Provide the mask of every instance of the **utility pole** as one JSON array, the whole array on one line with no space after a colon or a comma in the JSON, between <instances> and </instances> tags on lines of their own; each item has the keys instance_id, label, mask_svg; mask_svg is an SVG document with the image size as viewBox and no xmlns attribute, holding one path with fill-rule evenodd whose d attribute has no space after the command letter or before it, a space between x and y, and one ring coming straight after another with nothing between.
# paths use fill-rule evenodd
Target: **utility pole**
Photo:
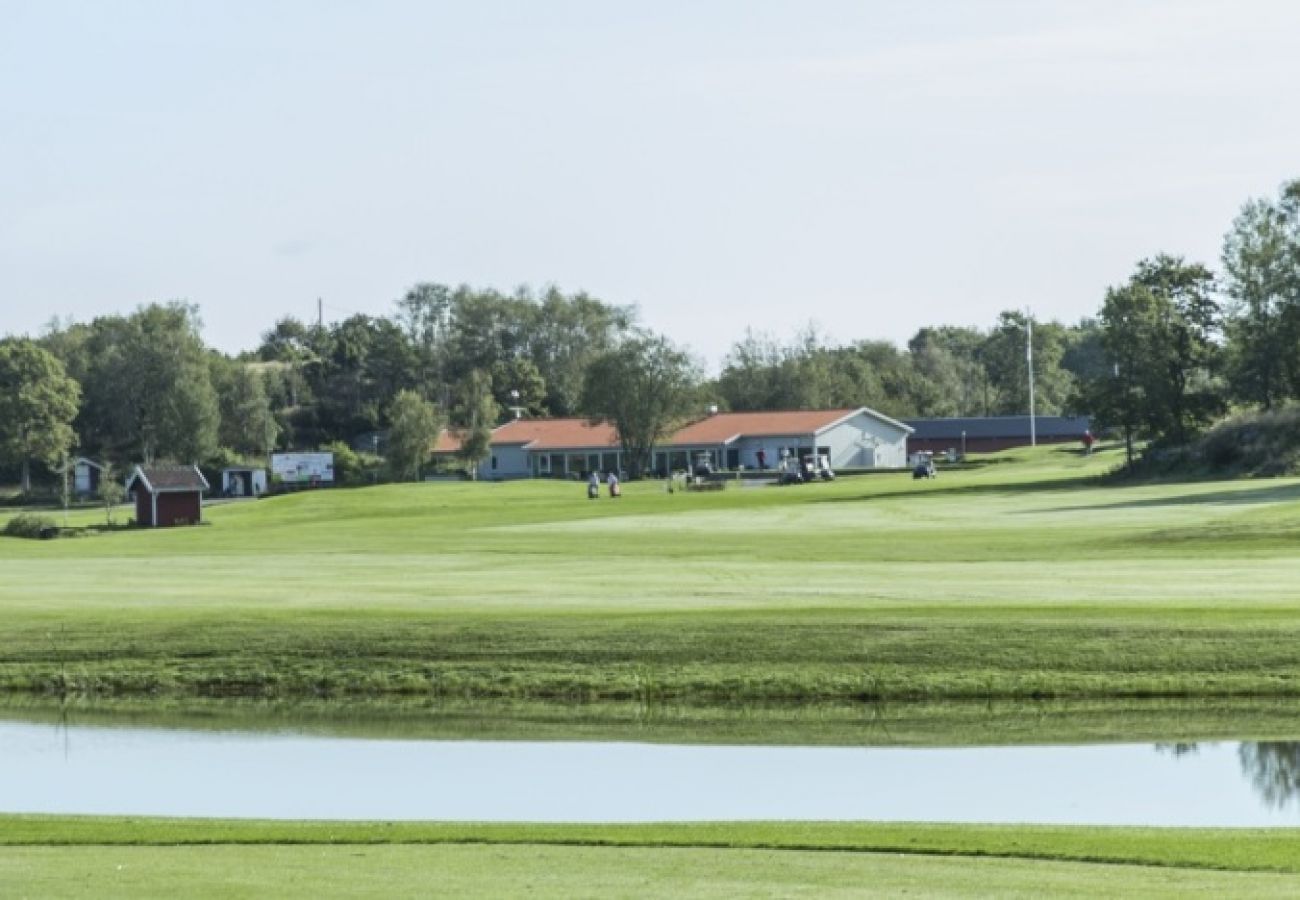
<instances>
[{"instance_id":1,"label":"utility pole","mask_svg":"<svg viewBox=\"0 0 1300 900\"><path fill-rule=\"evenodd\" d=\"M1028 376L1029 404L1029 417L1031 446L1036 446L1035 395L1035 389L1033 359L1033 324L1032 313L1026 312L1026 330L1027 334L1026 353Z\"/></svg>"},{"instance_id":2,"label":"utility pole","mask_svg":"<svg viewBox=\"0 0 1300 900\"><path fill-rule=\"evenodd\" d=\"M66 450L63 455L62 480L62 490L61 495L63 510L63 527L68 528L68 512L70 501L69 483L68 479L70 463Z\"/></svg>"},{"instance_id":3,"label":"utility pole","mask_svg":"<svg viewBox=\"0 0 1300 900\"><path fill-rule=\"evenodd\" d=\"M318 331L323 331L323 298L318 297L317 303L318 311Z\"/></svg>"}]
</instances>

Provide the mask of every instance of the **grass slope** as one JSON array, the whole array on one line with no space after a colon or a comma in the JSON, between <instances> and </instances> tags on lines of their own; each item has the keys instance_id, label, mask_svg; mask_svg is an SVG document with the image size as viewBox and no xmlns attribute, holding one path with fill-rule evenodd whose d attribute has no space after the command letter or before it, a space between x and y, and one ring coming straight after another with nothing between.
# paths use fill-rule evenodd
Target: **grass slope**
<instances>
[{"instance_id":1,"label":"grass slope","mask_svg":"<svg viewBox=\"0 0 1300 900\"><path fill-rule=\"evenodd\" d=\"M1294 699L1158 700L1083 700L854 704L797 704L717 706L629 702L578 704L529 701L491 701L421 697L246 699L137 696L60 698L21 694L0 700L0 719L62 725L161 728L204 731L287 731L298 734L385 739L618 741L688 744L823 746L978 746L1138 742L1191 744L1203 741L1291 741L1300 736L1297 724L1300 702Z\"/></svg>"},{"instance_id":2,"label":"grass slope","mask_svg":"<svg viewBox=\"0 0 1300 900\"><path fill-rule=\"evenodd\" d=\"M12 816L0 818L0 881L16 896L164 896L183 883L189 896L311 896L326 887L331 894L366 896L429 894L464 896L836 896L921 894L952 896L1130 895L1153 896L1287 896L1300 889L1300 832L975 826L785 823L583 826L267 822Z\"/></svg>"},{"instance_id":3,"label":"grass slope","mask_svg":"<svg viewBox=\"0 0 1300 900\"><path fill-rule=\"evenodd\" d=\"M622 501L587 502L581 485L546 482L405 485L306 494L212 507L204 528L122 533L54 542L0 540L0 687L14 691L291 697L349 695L707 702L855 701L883 699L1300 695L1300 555L1300 482L1289 480L1130 486L1102 485L1093 477L1115 463L1114 455L1043 449L996 456L995 462L918 485L904 475L876 475L799 488L735 489L715 494L668 495L654 483L630 485Z\"/></svg>"}]
</instances>

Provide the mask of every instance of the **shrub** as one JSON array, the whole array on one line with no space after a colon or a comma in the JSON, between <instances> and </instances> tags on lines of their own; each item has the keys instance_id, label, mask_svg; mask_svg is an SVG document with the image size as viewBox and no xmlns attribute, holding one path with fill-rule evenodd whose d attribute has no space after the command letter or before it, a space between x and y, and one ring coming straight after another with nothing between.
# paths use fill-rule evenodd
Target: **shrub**
<instances>
[{"instance_id":1,"label":"shrub","mask_svg":"<svg viewBox=\"0 0 1300 900\"><path fill-rule=\"evenodd\" d=\"M1267 476L1293 473L1300 469L1300 408L1291 407L1277 411L1247 413L1227 419L1212 429L1201 439L1199 449L1202 459L1215 473L1263 475Z\"/></svg>"},{"instance_id":2,"label":"shrub","mask_svg":"<svg viewBox=\"0 0 1300 900\"><path fill-rule=\"evenodd\" d=\"M335 483L339 485L353 485L363 483L364 479L364 467L361 456L343 441L336 441L325 445L320 449L334 454L334 471Z\"/></svg>"},{"instance_id":3,"label":"shrub","mask_svg":"<svg viewBox=\"0 0 1300 900\"><path fill-rule=\"evenodd\" d=\"M32 513L22 513L7 521L2 533L7 536L36 539L57 535L57 528L54 521L49 517Z\"/></svg>"},{"instance_id":4,"label":"shrub","mask_svg":"<svg viewBox=\"0 0 1300 900\"><path fill-rule=\"evenodd\" d=\"M220 447L208 458L199 463L200 470L215 492L219 492L221 484L221 473L226 468L250 465L250 461L238 453L226 447ZM255 465L262 466L266 463L258 461Z\"/></svg>"}]
</instances>

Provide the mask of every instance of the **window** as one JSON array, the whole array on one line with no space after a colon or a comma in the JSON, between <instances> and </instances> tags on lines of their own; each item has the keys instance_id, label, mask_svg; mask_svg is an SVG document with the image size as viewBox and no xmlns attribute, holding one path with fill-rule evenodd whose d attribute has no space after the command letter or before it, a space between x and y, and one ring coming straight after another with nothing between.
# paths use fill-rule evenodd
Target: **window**
<instances>
[{"instance_id":1,"label":"window","mask_svg":"<svg viewBox=\"0 0 1300 900\"><path fill-rule=\"evenodd\" d=\"M492 455L491 460L491 469L496 471L498 463L496 455Z\"/></svg>"}]
</instances>

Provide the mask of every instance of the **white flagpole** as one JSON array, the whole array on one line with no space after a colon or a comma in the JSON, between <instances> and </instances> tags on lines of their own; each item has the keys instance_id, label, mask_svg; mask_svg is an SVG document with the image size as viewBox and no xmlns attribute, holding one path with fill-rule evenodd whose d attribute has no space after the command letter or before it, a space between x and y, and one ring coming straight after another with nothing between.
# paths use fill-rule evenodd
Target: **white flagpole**
<instances>
[{"instance_id":1,"label":"white flagpole","mask_svg":"<svg viewBox=\"0 0 1300 900\"><path fill-rule=\"evenodd\" d=\"M1027 361L1029 398L1029 417L1031 446L1036 446L1035 395L1034 371L1033 362L1033 325L1032 314L1027 313L1026 319L1027 329L1026 357Z\"/></svg>"}]
</instances>

